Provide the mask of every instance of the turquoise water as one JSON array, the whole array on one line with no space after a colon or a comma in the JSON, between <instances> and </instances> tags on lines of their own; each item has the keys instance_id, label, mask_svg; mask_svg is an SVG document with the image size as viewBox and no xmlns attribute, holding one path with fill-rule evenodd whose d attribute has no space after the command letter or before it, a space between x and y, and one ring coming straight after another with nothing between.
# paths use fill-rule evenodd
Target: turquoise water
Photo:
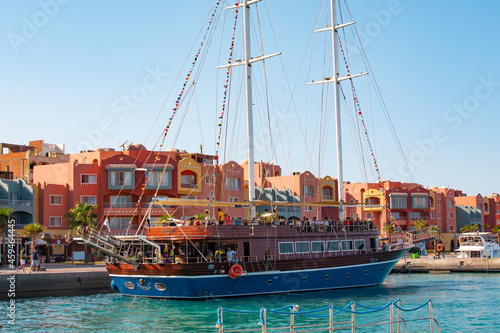
<instances>
[{"instance_id":1,"label":"turquoise water","mask_svg":"<svg viewBox=\"0 0 500 333\"><path fill-rule=\"evenodd\" d=\"M434 316L438 321L442 332L500 332L500 326L497 317L500 300L500 274L490 274L432 274L390 275L383 285L375 287L317 292L203 301L181 301L124 297L117 294L106 294L87 296L59 297L51 297L32 299L17 299L16 304L16 327L9 326L4 315L1 322L5 331L14 332L47 331L96 332L216 332L217 307L236 309L258 310L262 307L274 308L297 303L303 311L323 307L331 304L341 308L352 301L368 306L378 307L400 298L404 307L411 308L432 299L434 306ZM260 329L258 314L236 316L226 312L224 319L225 329L242 328L251 328ZM364 318L357 316L357 322L367 321L384 320L389 319L389 309ZM409 332L430 332L429 321L410 323ZM326 323L327 319L296 317L296 324ZM287 325L288 317L280 320L277 315L268 315L268 327L278 324ZM414 313L403 313L404 318L428 317L428 312L425 308ZM388 326L377 328L360 329L355 332L389 332ZM2 305L5 314L5 301Z\"/></svg>"}]
</instances>

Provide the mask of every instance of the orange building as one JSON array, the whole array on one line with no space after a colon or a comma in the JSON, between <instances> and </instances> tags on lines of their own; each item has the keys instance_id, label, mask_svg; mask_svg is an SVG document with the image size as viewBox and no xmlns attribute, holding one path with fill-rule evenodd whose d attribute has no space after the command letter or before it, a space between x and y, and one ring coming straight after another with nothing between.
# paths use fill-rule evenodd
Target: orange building
<instances>
[{"instance_id":1,"label":"orange building","mask_svg":"<svg viewBox=\"0 0 500 333\"><path fill-rule=\"evenodd\" d=\"M301 197L302 204L324 202L334 202L338 201L337 188L337 180L329 176L318 178L308 171L302 172L295 172L288 176L278 175L279 176L266 177L262 183L269 187L273 187L280 190L289 189L293 192L293 195ZM316 207L312 205L310 206L305 205L301 209L301 217L305 217L310 220L316 217L317 219L330 218L335 220L339 217L338 207L330 206Z\"/></svg>"},{"instance_id":2,"label":"orange building","mask_svg":"<svg viewBox=\"0 0 500 333\"><path fill-rule=\"evenodd\" d=\"M28 146L22 145L4 143L0 143L0 171L12 172L13 179L23 179L29 182L33 182L33 170L34 166L69 162L69 155L64 153L64 144L49 144L40 139L36 141L30 141Z\"/></svg>"}]
</instances>

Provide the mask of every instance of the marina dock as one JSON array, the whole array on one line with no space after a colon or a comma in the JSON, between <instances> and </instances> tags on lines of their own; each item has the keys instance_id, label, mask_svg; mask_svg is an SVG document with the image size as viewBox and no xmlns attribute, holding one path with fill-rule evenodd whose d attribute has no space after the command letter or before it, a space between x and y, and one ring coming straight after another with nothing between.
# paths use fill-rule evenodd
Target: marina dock
<instances>
[{"instance_id":1,"label":"marina dock","mask_svg":"<svg viewBox=\"0 0 500 333\"><path fill-rule=\"evenodd\" d=\"M429 254L418 258L413 258L407 255L404 257L396 264L391 273L438 273L461 272L500 272L500 258L458 258L453 254L445 254L444 258L435 258L434 255Z\"/></svg>"},{"instance_id":2,"label":"marina dock","mask_svg":"<svg viewBox=\"0 0 500 333\"><path fill-rule=\"evenodd\" d=\"M110 287L111 279L103 264L88 265L84 264L42 264L43 271L28 273L28 268L25 273L3 268L0 272L0 299L8 299L8 291L14 290L16 298L31 297L60 296L65 296L84 295L113 292Z\"/></svg>"}]
</instances>

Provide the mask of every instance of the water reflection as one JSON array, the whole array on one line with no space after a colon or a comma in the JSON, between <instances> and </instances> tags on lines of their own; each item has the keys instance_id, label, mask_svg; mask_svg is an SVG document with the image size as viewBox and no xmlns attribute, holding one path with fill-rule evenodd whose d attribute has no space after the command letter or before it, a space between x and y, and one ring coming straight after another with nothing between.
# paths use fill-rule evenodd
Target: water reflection
<instances>
[{"instance_id":1,"label":"water reflection","mask_svg":"<svg viewBox=\"0 0 500 333\"><path fill-rule=\"evenodd\" d=\"M500 326L495 321L496 312L495 306L500 300L500 280L498 274L413 274L411 275L390 275L384 285L357 289L332 290L319 292L299 293L201 301L179 301L171 300L127 297L117 294L65 297L51 297L31 299L18 299L16 303L16 327L8 326L6 321L1 322L10 332L42 331L101 332L130 332L151 331L174 332L215 332L216 307L251 310L258 310L263 307L276 308L292 304L298 304L302 310L309 310L331 305L344 306L352 300L364 305L377 307L400 298L404 306L411 307L421 304L430 298L434 303L434 315L440 322L442 331L460 332L481 331L500 331ZM258 315L228 315L224 322L232 328L257 328ZM272 323L287 325L288 318L282 319L270 314L269 319ZM379 330L386 333L387 327ZM418 316L425 316L425 311Z\"/></svg>"}]
</instances>

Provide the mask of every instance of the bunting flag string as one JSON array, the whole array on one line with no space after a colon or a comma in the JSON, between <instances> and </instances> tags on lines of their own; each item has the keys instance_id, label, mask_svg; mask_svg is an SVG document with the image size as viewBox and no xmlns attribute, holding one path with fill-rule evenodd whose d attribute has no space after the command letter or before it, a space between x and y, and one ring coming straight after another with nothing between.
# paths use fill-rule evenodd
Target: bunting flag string
<instances>
[{"instance_id":1,"label":"bunting flag string","mask_svg":"<svg viewBox=\"0 0 500 333\"><path fill-rule=\"evenodd\" d=\"M185 89L193 72L195 66L205 43L206 38L209 32L220 4L221 0L216 2L214 7L214 11L211 16L209 22L202 40L192 63L191 67L188 72L184 82L181 91L175 101L175 104L172 110L172 114L163 132L162 136L162 140L159 146L159 149L154 159L153 167L152 165L148 171L148 175L151 173L154 167L160 159L160 154L165 141L174 118L180 105L181 100L185 91ZM141 201L144 196L149 179L147 175L145 180L141 187L142 192L138 199L135 209L129 223L129 228L131 227L133 219L137 215L139 206Z\"/></svg>"},{"instance_id":2,"label":"bunting flag string","mask_svg":"<svg viewBox=\"0 0 500 333\"><path fill-rule=\"evenodd\" d=\"M377 162L371 143L365 123L359 100L356 91L353 80L349 79L351 86L356 107L356 111L361 121L366 140L369 148L370 154L372 157L375 168L377 175L377 179L379 187L380 192L384 195L386 203L386 207L388 214L389 218L389 222L392 226L396 221L392 214L390 210L389 199L385 190L383 186L381 177ZM342 45L341 39L339 37L339 44L342 55L347 72L347 75L350 76L351 74Z\"/></svg>"},{"instance_id":3,"label":"bunting flag string","mask_svg":"<svg viewBox=\"0 0 500 333\"><path fill-rule=\"evenodd\" d=\"M235 12L235 20L233 28L233 34L231 40L231 44L229 48L230 51L228 61L229 65L226 72L226 80L224 86L224 94L220 117L217 118L221 120L218 124L218 134L217 138L216 147L215 160L218 160L219 153L219 149L221 138L224 115L226 108L227 96L229 84L231 67L230 65L232 62L234 46L235 36L237 24L238 13L238 9L236 7ZM214 191L216 171L216 165L214 165L211 179L210 188L210 193L209 198L208 209L210 209L211 204L214 198L213 191Z\"/></svg>"}]
</instances>

